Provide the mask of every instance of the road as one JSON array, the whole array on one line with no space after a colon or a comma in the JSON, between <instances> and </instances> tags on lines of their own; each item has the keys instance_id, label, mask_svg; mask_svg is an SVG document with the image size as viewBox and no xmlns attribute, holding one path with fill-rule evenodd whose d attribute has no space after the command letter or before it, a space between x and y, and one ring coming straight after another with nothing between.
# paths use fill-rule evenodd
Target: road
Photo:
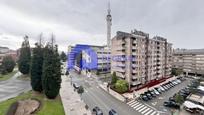
<instances>
[{"instance_id":1,"label":"road","mask_svg":"<svg viewBox=\"0 0 204 115\"><path fill-rule=\"evenodd\" d=\"M24 92L31 90L30 81L22 81L17 79L17 77L21 75L20 71L19 73L18 71L14 76L9 79L5 81L0 81L0 102L8 99L11 98L15 97L21 93Z\"/></svg>"},{"instance_id":2,"label":"road","mask_svg":"<svg viewBox=\"0 0 204 115\"><path fill-rule=\"evenodd\" d=\"M88 105L90 109L95 108L93 107L97 106L103 110L104 115L108 115L108 111L111 109L117 110L115 111L120 115L141 115L141 114L130 107L125 103L118 100L109 94L99 87L99 84L102 82L94 78L89 78L83 75L80 75L74 72L70 72L70 74L72 77L72 81L73 83L77 83L81 85L85 88L85 92L83 93L82 98L87 105Z\"/></svg>"}]
</instances>

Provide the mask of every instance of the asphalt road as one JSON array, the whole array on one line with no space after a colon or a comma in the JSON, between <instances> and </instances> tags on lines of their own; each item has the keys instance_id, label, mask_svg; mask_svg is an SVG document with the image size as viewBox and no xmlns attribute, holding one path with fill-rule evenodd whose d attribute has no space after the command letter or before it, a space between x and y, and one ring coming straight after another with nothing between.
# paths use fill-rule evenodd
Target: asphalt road
<instances>
[{"instance_id":1,"label":"asphalt road","mask_svg":"<svg viewBox=\"0 0 204 115\"><path fill-rule=\"evenodd\" d=\"M0 81L0 102L6 100L10 98L16 97L18 95L23 92L29 91L31 89L30 82L31 81L22 81L17 79L18 76L22 74L19 72L17 73L13 76L13 77L8 80L4 81Z\"/></svg>"},{"instance_id":2,"label":"asphalt road","mask_svg":"<svg viewBox=\"0 0 204 115\"><path fill-rule=\"evenodd\" d=\"M116 110L116 112L120 115L142 115L130 107L125 103L118 100L111 95L106 92L102 89L100 88L98 84L102 83L101 82L95 78L89 78L85 76L76 74L75 72L70 72L70 74L72 77L72 81L73 83L77 83L81 85L85 88L85 92L82 94L82 98L87 105L88 105L91 110L96 106L97 106L103 110L104 115L108 115L109 110L112 109Z\"/></svg>"}]
</instances>

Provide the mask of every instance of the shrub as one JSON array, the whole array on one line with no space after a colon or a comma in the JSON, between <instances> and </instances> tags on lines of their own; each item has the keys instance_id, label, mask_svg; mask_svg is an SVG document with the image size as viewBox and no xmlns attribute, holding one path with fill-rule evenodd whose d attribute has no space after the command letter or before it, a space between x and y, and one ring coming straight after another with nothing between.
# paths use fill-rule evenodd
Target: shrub
<instances>
[{"instance_id":1,"label":"shrub","mask_svg":"<svg viewBox=\"0 0 204 115\"><path fill-rule=\"evenodd\" d=\"M117 80L117 82L115 84L115 90L120 93L126 93L124 92L128 91L128 85L127 81L123 80Z\"/></svg>"},{"instance_id":2,"label":"shrub","mask_svg":"<svg viewBox=\"0 0 204 115\"><path fill-rule=\"evenodd\" d=\"M15 66L15 62L11 56L7 56L3 58L2 65L1 66L2 70L2 74L4 74L12 72Z\"/></svg>"}]
</instances>

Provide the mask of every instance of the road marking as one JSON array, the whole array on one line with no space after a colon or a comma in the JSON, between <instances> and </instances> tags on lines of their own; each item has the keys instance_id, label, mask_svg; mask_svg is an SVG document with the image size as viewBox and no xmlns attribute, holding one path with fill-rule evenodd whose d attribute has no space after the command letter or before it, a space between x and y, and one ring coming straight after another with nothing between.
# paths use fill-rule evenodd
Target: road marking
<instances>
[{"instance_id":1,"label":"road marking","mask_svg":"<svg viewBox=\"0 0 204 115\"><path fill-rule=\"evenodd\" d=\"M126 104L132 104L130 103L135 102L135 100L132 100Z\"/></svg>"},{"instance_id":2,"label":"road marking","mask_svg":"<svg viewBox=\"0 0 204 115\"><path fill-rule=\"evenodd\" d=\"M139 104L139 102L138 102L136 103L135 103L129 106L131 106L132 107Z\"/></svg>"},{"instance_id":3,"label":"road marking","mask_svg":"<svg viewBox=\"0 0 204 115\"><path fill-rule=\"evenodd\" d=\"M135 100L133 103L129 104L131 106L137 102Z\"/></svg>"},{"instance_id":4,"label":"road marking","mask_svg":"<svg viewBox=\"0 0 204 115\"><path fill-rule=\"evenodd\" d=\"M134 107L133 108L135 109L143 104L140 104Z\"/></svg>"},{"instance_id":5,"label":"road marking","mask_svg":"<svg viewBox=\"0 0 204 115\"><path fill-rule=\"evenodd\" d=\"M142 105L139 107L135 109L138 110L144 107L146 105Z\"/></svg>"},{"instance_id":6,"label":"road marking","mask_svg":"<svg viewBox=\"0 0 204 115\"><path fill-rule=\"evenodd\" d=\"M147 109L141 112L143 114L149 110L151 109L149 108L147 108Z\"/></svg>"},{"instance_id":7,"label":"road marking","mask_svg":"<svg viewBox=\"0 0 204 115\"><path fill-rule=\"evenodd\" d=\"M151 115L153 115L157 112L155 110Z\"/></svg>"},{"instance_id":8,"label":"road marking","mask_svg":"<svg viewBox=\"0 0 204 115\"><path fill-rule=\"evenodd\" d=\"M151 108L151 110L144 114L145 115L149 115L153 110Z\"/></svg>"},{"instance_id":9,"label":"road marking","mask_svg":"<svg viewBox=\"0 0 204 115\"><path fill-rule=\"evenodd\" d=\"M137 111L140 112L144 111L143 110L147 108L147 106L145 106L141 109Z\"/></svg>"}]
</instances>

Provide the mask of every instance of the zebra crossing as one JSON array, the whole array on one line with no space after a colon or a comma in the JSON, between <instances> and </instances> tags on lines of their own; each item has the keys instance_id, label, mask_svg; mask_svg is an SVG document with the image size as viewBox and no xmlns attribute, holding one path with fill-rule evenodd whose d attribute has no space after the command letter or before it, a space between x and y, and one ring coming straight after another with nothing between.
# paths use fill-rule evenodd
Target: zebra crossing
<instances>
[{"instance_id":1,"label":"zebra crossing","mask_svg":"<svg viewBox=\"0 0 204 115\"><path fill-rule=\"evenodd\" d=\"M142 114L143 115L160 115L157 111L150 107L142 103L135 100L133 100L127 103L127 104L138 112Z\"/></svg>"}]
</instances>

